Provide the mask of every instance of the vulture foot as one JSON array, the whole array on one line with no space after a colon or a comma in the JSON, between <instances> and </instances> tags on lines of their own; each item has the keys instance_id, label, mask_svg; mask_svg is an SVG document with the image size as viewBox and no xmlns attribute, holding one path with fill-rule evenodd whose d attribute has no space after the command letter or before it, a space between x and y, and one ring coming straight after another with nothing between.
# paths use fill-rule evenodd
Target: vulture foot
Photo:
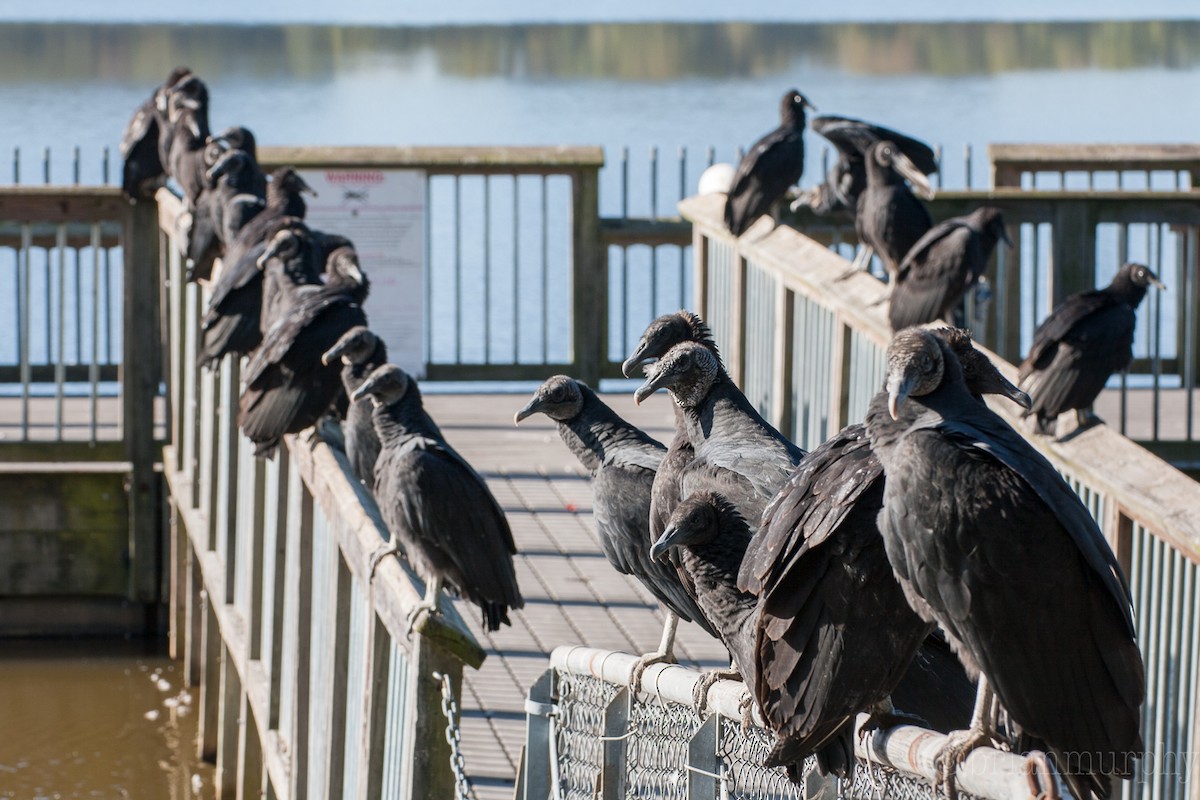
<instances>
[{"instance_id":1,"label":"vulture foot","mask_svg":"<svg viewBox=\"0 0 1200 800\"><path fill-rule=\"evenodd\" d=\"M370 568L368 576L368 583L372 582L376 570L380 562L386 557L390 555L399 555L399 547L394 544L387 544L377 549L372 555L370 562Z\"/></svg>"},{"instance_id":2,"label":"vulture foot","mask_svg":"<svg viewBox=\"0 0 1200 800\"><path fill-rule=\"evenodd\" d=\"M739 702L739 710L741 714L741 728L743 735L748 734L754 725L754 704L753 699L749 691L746 691Z\"/></svg>"},{"instance_id":3,"label":"vulture foot","mask_svg":"<svg viewBox=\"0 0 1200 800\"><path fill-rule=\"evenodd\" d=\"M628 686L634 696L641 691L642 679L645 671L649 666L660 663L673 664L677 662L673 653L669 650L664 651L660 650L640 656L635 663L631 672Z\"/></svg>"},{"instance_id":4,"label":"vulture foot","mask_svg":"<svg viewBox=\"0 0 1200 800\"><path fill-rule=\"evenodd\" d=\"M1076 409L1077 430L1082 431L1102 423L1102 419L1095 414L1090 407L1087 409Z\"/></svg>"},{"instance_id":5,"label":"vulture foot","mask_svg":"<svg viewBox=\"0 0 1200 800\"><path fill-rule=\"evenodd\" d=\"M720 670L703 671L693 691L693 707L697 715L703 718L707 712L707 696L711 687L721 680L742 680L742 676L738 670L732 667Z\"/></svg>"},{"instance_id":6,"label":"vulture foot","mask_svg":"<svg viewBox=\"0 0 1200 800\"><path fill-rule=\"evenodd\" d=\"M998 746L1000 743L994 734L984 728L972 728L965 731L954 731L948 734L946 743L935 758L936 777L935 782L935 791L940 788L944 790L948 800L957 800L958 796L956 773L958 766L962 764L973 750L986 746Z\"/></svg>"}]
</instances>

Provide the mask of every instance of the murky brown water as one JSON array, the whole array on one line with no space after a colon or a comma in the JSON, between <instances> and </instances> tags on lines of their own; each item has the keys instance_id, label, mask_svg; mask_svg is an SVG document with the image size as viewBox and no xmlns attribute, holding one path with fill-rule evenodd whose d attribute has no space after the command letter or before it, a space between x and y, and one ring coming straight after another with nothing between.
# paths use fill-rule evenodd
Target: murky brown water
<instances>
[{"instance_id":1,"label":"murky brown water","mask_svg":"<svg viewBox=\"0 0 1200 800\"><path fill-rule=\"evenodd\" d=\"M195 749L197 690L184 688L180 668L161 653L157 645L144 643L50 642L0 642L0 798L27 800L79 798L135 798L139 800L208 800L213 796L212 767L196 761Z\"/></svg>"}]
</instances>

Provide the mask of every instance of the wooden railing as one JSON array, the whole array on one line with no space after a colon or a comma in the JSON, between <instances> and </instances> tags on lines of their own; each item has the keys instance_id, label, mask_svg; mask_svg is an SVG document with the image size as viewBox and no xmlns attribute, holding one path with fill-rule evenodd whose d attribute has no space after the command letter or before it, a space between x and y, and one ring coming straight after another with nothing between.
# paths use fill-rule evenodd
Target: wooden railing
<instances>
[{"instance_id":1,"label":"wooden railing","mask_svg":"<svg viewBox=\"0 0 1200 800\"><path fill-rule=\"evenodd\" d=\"M721 221L722 195L688 199L680 210L694 225L696 309L711 322L732 376L761 411L800 446L810 450L846 424L862 420L870 399L882 387L884 352L891 336L884 305L876 305L886 288L873 276L859 273L841 281L849 263L823 245L784 225L773 229L762 220L739 240L731 237ZM1143 736L1148 750L1134 782L1125 786L1125 796L1200 797L1200 776L1190 758L1200 737L1200 544L1200 485L1109 427L1100 425L1065 441L1040 436L1029 439L1064 475L1092 512L1129 577L1134 597L1138 639L1147 668L1147 695L1143 711ZM992 406L1020 430L1027 427L1004 402ZM1015 367L998 359L1002 372L1015 380Z\"/></svg>"},{"instance_id":2,"label":"wooden railing","mask_svg":"<svg viewBox=\"0 0 1200 800\"><path fill-rule=\"evenodd\" d=\"M259 460L237 427L240 362L228 356L212 372L197 366L196 339L207 289L184 281L173 221L181 210L177 199L163 189L158 196L162 228L162 282L166 293L167 369L170 441L162 452L172 523L171 655L184 661L188 684L200 685L200 755L216 762L219 797L300 799L308 797L385 798L452 797L455 788L442 705L442 675L458 694L463 665L479 666L485 655L451 605L443 604L441 615L410 618L423 593L419 580L396 558L385 559L371 578L370 558L389 536L372 498L354 478L342 450L326 443L337 432L312 430L288 437L273 461Z\"/></svg>"},{"instance_id":3,"label":"wooden railing","mask_svg":"<svg viewBox=\"0 0 1200 800\"><path fill-rule=\"evenodd\" d=\"M131 207L117 189L104 187L5 187L0 190L0 249L5 250L0 291L0 342L9 355L0 369L0 457L9 486L32 486L32 492L7 497L3 557L10 568L0 590L8 598L0 629L30 635L89 632L139 635L156 630L161 569L155 409L159 386L157 222L151 210ZM89 544L85 552L76 552L82 535ZM37 531L35 547L22 547ZM121 308L140 310L122 316ZM70 502L71 508L46 508Z\"/></svg>"}]
</instances>

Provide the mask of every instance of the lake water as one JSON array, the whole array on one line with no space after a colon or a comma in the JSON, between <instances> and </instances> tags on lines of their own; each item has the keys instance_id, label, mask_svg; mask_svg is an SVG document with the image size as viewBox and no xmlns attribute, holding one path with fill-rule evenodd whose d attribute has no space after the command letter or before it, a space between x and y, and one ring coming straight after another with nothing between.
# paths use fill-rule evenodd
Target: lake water
<instances>
[{"instance_id":1,"label":"lake water","mask_svg":"<svg viewBox=\"0 0 1200 800\"><path fill-rule=\"evenodd\" d=\"M0 719L4 719L5 733L0 738L0 797L14 800L96 798L153 798L157 800L200 800L213 795L212 768L195 759L197 691L183 688L179 668L152 645L136 643L6 642L0 663Z\"/></svg>"}]
</instances>

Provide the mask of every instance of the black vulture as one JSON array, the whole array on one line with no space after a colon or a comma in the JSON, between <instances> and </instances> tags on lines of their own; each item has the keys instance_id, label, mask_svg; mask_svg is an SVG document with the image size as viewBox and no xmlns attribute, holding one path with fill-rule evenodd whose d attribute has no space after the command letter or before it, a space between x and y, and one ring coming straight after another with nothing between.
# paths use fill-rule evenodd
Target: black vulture
<instances>
[{"instance_id":1,"label":"black vulture","mask_svg":"<svg viewBox=\"0 0 1200 800\"><path fill-rule=\"evenodd\" d=\"M201 324L203 340L200 351L201 365L212 363L229 353L250 353L261 341L259 317L263 302L262 275L257 264L271 237L284 226L303 226L302 218L307 209L301 194L312 191L292 168L286 167L275 171L268 186L266 207L243 226L224 255L221 272L212 290L207 310Z\"/></svg>"},{"instance_id":2,"label":"black vulture","mask_svg":"<svg viewBox=\"0 0 1200 800\"><path fill-rule=\"evenodd\" d=\"M668 449L617 414L586 385L562 374L546 380L514 418L517 423L533 414L542 412L555 421L561 438L590 473L593 498L593 513L602 548L611 565L620 573L634 576L657 598L666 612L663 640L654 660L664 660L672 657L674 634L678 619L695 622L713 636L718 636L682 585L675 569L650 558L649 550L655 539L650 535L651 499L657 475ZM634 675L640 685L640 671Z\"/></svg>"},{"instance_id":3,"label":"black vulture","mask_svg":"<svg viewBox=\"0 0 1200 800\"><path fill-rule=\"evenodd\" d=\"M167 100L168 126L167 159L165 165L169 174L181 188L186 210L191 211L205 184L205 174L221 151L219 145L210 146L208 116L208 92L202 81L192 74L177 83L169 91Z\"/></svg>"},{"instance_id":4,"label":"black vulture","mask_svg":"<svg viewBox=\"0 0 1200 800\"><path fill-rule=\"evenodd\" d=\"M244 191L259 197L265 197L267 185L267 175L258 164L256 140L252 132L243 126L230 126L215 136L211 137L212 141L217 143L227 150L244 152L249 155L251 166L245 170L241 178L244 182Z\"/></svg>"},{"instance_id":5,"label":"black vulture","mask_svg":"<svg viewBox=\"0 0 1200 800\"><path fill-rule=\"evenodd\" d=\"M758 140L740 161L727 197L724 213L725 224L735 236L740 236L761 216L770 212L775 205L782 201L788 188L797 183L803 173L804 161L804 144L805 108L813 108L807 99L793 88L783 96L781 103L781 121L779 127Z\"/></svg>"},{"instance_id":6,"label":"black vulture","mask_svg":"<svg viewBox=\"0 0 1200 800\"><path fill-rule=\"evenodd\" d=\"M210 280L215 259L226 252L242 228L265 207L265 198L254 193L253 174L258 168L248 154L240 150L227 150L220 153L206 174L204 187L193 210L187 244L188 280ZM210 142L209 148L216 146Z\"/></svg>"},{"instance_id":7,"label":"black vulture","mask_svg":"<svg viewBox=\"0 0 1200 800\"><path fill-rule=\"evenodd\" d=\"M267 262L264 295L263 322L269 325L243 376L245 387L239 403L239 427L256 446L255 455L271 457L284 434L298 432L312 425L331 409L343 390L338 364L323 364L321 358L351 328L368 324L353 283L364 281L354 259L329 259L328 266L348 272L327 284L305 282L315 280L303 251L307 243L288 228L277 234L263 260Z\"/></svg>"},{"instance_id":8,"label":"black vulture","mask_svg":"<svg viewBox=\"0 0 1200 800\"><path fill-rule=\"evenodd\" d=\"M728 377L715 354L700 342L686 341L671 348L648 374L646 382L635 391L635 400L639 403L659 388L667 388L682 412L680 422L694 450L693 458L678 472L678 497L685 498L697 492L716 491L723 495L756 528L764 508L805 453L763 419ZM729 674L717 672L707 676L697 687L698 707L702 709L708 686L714 681ZM688 585L688 574L680 567L680 578Z\"/></svg>"},{"instance_id":9,"label":"black vulture","mask_svg":"<svg viewBox=\"0 0 1200 800\"><path fill-rule=\"evenodd\" d=\"M322 355L322 363L331 364L340 359L342 365L341 378L347 397L351 397L374 370L387 362L386 343L365 326L355 326L342 335L335 345ZM380 452L380 443L374 428L371 405L366 399L349 403L343 426L346 453L353 472L363 484L373 491L375 465Z\"/></svg>"},{"instance_id":10,"label":"black vulture","mask_svg":"<svg viewBox=\"0 0 1200 800\"><path fill-rule=\"evenodd\" d=\"M679 481L683 468L693 460L694 452L681 407L673 402L676 432L654 477L649 510L649 537L651 542L656 541L665 529L670 515L681 499ZM659 316L649 324L629 358L622 365L623 374L629 378L642 364L659 358L675 345L685 341L698 342L711 351L721 365L718 348L707 325L694 313L684 310ZM631 685L640 686L642 673L651 664L673 661L674 628L669 627L665 631L659 650L640 659L631 676Z\"/></svg>"},{"instance_id":11,"label":"black vulture","mask_svg":"<svg viewBox=\"0 0 1200 800\"><path fill-rule=\"evenodd\" d=\"M976 689L941 637L929 634L932 626L911 611L892 572L876 522L883 500L884 474L862 424L850 425L807 455L770 503L742 565L738 586L760 598L761 613L756 632L753 694L767 724L777 737L766 765L787 765L816 752L819 769L847 777L853 764L852 734L857 713L869 711L880 725L892 721L890 705L942 733L964 726L970 717ZM962 360L969 389L982 402L982 393L1002 394L1027 407L1028 398L1000 374L986 356L973 348L968 331L942 328L933 332L946 340Z\"/></svg>"},{"instance_id":12,"label":"black vulture","mask_svg":"<svg viewBox=\"0 0 1200 800\"><path fill-rule=\"evenodd\" d=\"M805 453L766 421L733 383L713 353L701 343L689 341L673 346L659 361L634 394L639 403L659 388L668 388L683 413L683 423L696 454L680 475L680 497L686 497L697 491L718 490L756 527L765 507Z\"/></svg>"},{"instance_id":13,"label":"black vulture","mask_svg":"<svg viewBox=\"0 0 1200 800\"><path fill-rule=\"evenodd\" d=\"M945 220L929 229L904 256L890 295L889 317L894 331L944 319L956 309L965 293L977 283L985 272L997 242L1002 240L1011 248L1012 242L1007 233L1001 211L994 207L982 207L966 215ZM945 320L962 325L963 320Z\"/></svg>"},{"instance_id":14,"label":"black vulture","mask_svg":"<svg viewBox=\"0 0 1200 800\"><path fill-rule=\"evenodd\" d=\"M171 170L171 148L175 138L174 131L181 122L184 109L195 112L195 126L207 135L208 125L208 94L207 85L194 73L190 72L183 76L163 92L158 106L160 113L158 147L160 161L168 175L172 175Z\"/></svg>"},{"instance_id":15,"label":"black vulture","mask_svg":"<svg viewBox=\"0 0 1200 800\"><path fill-rule=\"evenodd\" d=\"M865 154L872 144L881 141L891 141L923 173L928 176L937 172L939 168L933 149L923 142L888 128L853 118L822 114L811 121L811 128L832 143L838 151L838 157L823 183L803 192L793 204L793 210L805 205L821 216L845 211L852 217L857 213L858 198L867 185Z\"/></svg>"},{"instance_id":16,"label":"black vulture","mask_svg":"<svg viewBox=\"0 0 1200 800\"><path fill-rule=\"evenodd\" d=\"M855 228L861 245L879 255L889 275L894 279L905 255L933 225L928 211L905 183L906 178L922 196L932 197L932 189L926 177L896 145L889 141L881 141L869 146L865 156L867 183L865 190L859 195L855 220Z\"/></svg>"},{"instance_id":17,"label":"black vulture","mask_svg":"<svg viewBox=\"0 0 1200 800\"><path fill-rule=\"evenodd\" d=\"M1028 414L1036 414L1038 433L1054 435L1058 415L1069 410L1076 410L1079 426L1094 424L1091 407L1110 375L1127 367L1131 360L1137 308L1152 284L1164 290L1164 285L1144 264L1128 263L1121 267L1107 288L1076 293L1058 306L1036 330L1030 352L1020 366L1020 385L1032 397L1033 405Z\"/></svg>"},{"instance_id":18,"label":"black vulture","mask_svg":"<svg viewBox=\"0 0 1200 800\"><path fill-rule=\"evenodd\" d=\"M511 625L507 610L523 608L524 602L517 583L513 561L516 548L506 517L479 474L447 442L424 409L416 382L395 365L387 364L373 371L352 397L354 401L370 396L374 405L373 418L382 447L375 474L375 497L391 536L391 543L373 557L372 566L383 556L403 548L414 569L426 584L424 608L435 614L441 588L447 588L480 607L484 629L495 632L502 623Z\"/></svg>"},{"instance_id":19,"label":"black vulture","mask_svg":"<svg viewBox=\"0 0 1200 800\"><path fill-rule=\"evenodd\" d=\"M677 554L669 562L676 564L701 610L731 654L735 671L749 685L753 685L755 664L753 652L757 597L737 587L738 572L752 535L750 526L735 505L718 491L705 490L691 494L674 509L660 538L653 543L651 557L662 564L673 549ZM702 679L697 686L696 706L700 709L706 702L698 693L706 694L712 683L711 679Z\"/></svg>"},{"instance_id":20,"label":"black vulture","mask_svg":"<svg viewBox=\"0 0 1200 800\"><path fill-rule=\"evenodd\" d=\"M172 70L162 85L157 88L151 96L138 107L125 129L119 149L124 162L123 167L122 190L131 199L151 197L165 175L164 163L159 154L160 124L166 119L167 95L171 87L192 73L189 67L179 66Z\"/></svg>"},{"instance_id":21,"label":"black vulture","mask_svg":"<svg viewBox=\"0 0 1200 800\"><path fill-rule=\"evenodd\" d=\"M970 675L979 680L979 695L970 731L952 734L938 761L941 781L953 793L953 773L971 749L996 738L996 699L1022 734L1043 741L1076 797L1109 796L1112 776L1128 777L1144 746L1139 731L1139 710L1144 698L1144 668L1136 641L1129 590L1120 566L1086 507L1050 463L990 409L976 401L967 390L959 361L947 344L930 332L913 328L896 333L888 349L886 387L872 402L865 422L872 447L887 477L879 526L892 569L913 609L928 622L937 622Z\"/></svg>"}]
</instances>

